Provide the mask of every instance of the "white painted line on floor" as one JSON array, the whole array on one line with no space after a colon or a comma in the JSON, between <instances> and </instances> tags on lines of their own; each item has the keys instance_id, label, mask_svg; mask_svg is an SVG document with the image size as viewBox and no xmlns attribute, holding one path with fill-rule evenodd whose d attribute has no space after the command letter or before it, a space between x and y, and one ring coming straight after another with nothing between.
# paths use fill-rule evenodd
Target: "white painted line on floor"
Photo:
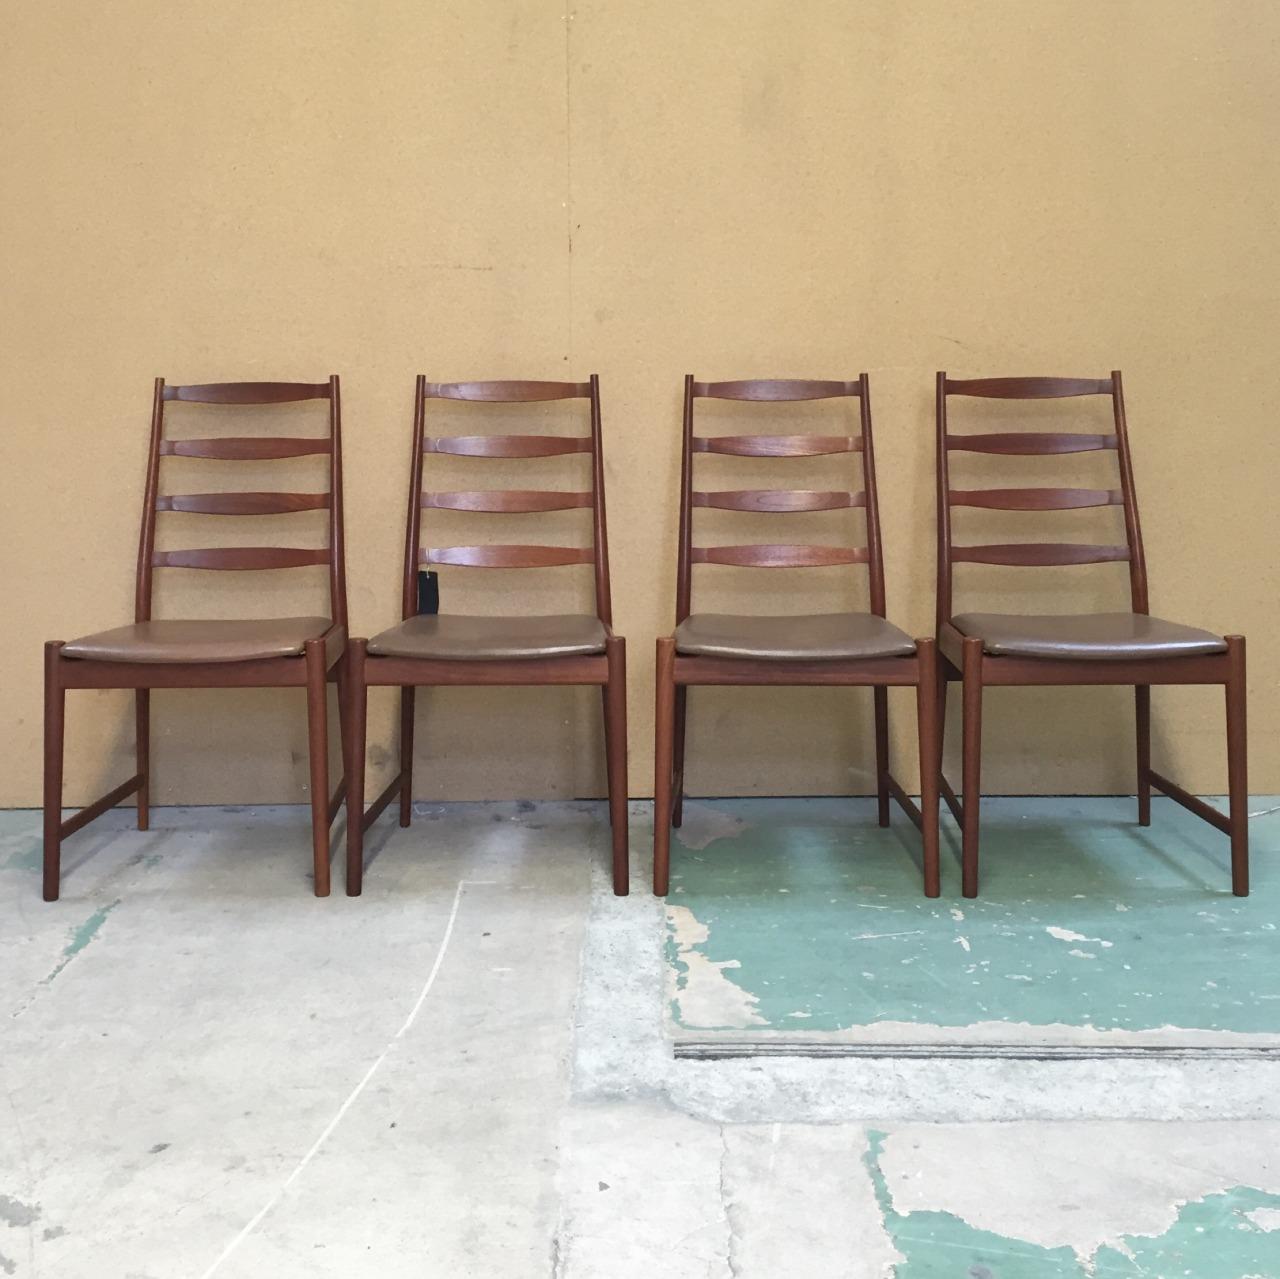
<instances>
[{"instance_id":1,"label":"white painted line on floor","mask_svg":"<svg viewBox=\"0 0 1280 1279\"><path fill-rule=\"evenodd\" d=\"M464 890L469 886L489 885L497 881L460 880L457 886L447 924L430 971L418 997L405 1020L347 1097L313 1144L286 1179L266 1203L232 1240L203 1274L200 1279L210 1279L276 1206L291 1186L301 1175L335 1130L394 1048L414 1024L438 976L453 933Z\"/></svg>"}]
</instances>

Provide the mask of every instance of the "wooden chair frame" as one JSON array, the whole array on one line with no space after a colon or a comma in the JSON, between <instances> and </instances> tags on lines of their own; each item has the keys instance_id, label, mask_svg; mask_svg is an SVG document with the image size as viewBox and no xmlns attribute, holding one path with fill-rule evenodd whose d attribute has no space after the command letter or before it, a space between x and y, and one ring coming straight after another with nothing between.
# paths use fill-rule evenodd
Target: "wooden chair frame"
<instances>
[{"instance_id":1,"label":"wooden chair frame","mask_svg":"<svg viewBox=\"0 0 1280 1279\"><path fill-rule=\"evenodd\" d=\"M692 564L715 563L754 567L813 567L867 563L870 612L883 619L886 607L868 376L864 372L856 381L764 380L706 383L685 377L676 600L676 625L691 615ZM922 832L924 892L931 897L939 896L937 769L939 746L936 648L933 638L918 639L914 656L808 661L742 659L678 653L674 635L658 638L656 667L654 893L664 897L669 889L671 828L682 823L688 690L691 686L844 686L873 688L878 816L880 827L890 825L890 796ZM866 547L771 545L697 548L692 540L694 506L771 513L866 507ZM717 493L695 492L693 485L694 454L700 452L752 457L797 457L862 452L863 492L840 493L788 490L753 490ZM700 398L769 403L840 398L857 398L860 434L855 437L803 435L700 437L694 434L694 402ZM918 808L890 771L888 688L916 687L921 767L921 803Z\"/></svg>"},{"instance_id":2,"label":"wooden chair frame","mask_svg":"<svg viewBox=\"0 0 1280 1279\"><path fill-rule=\"evenodd\" d=\"M1152 787L1230 836L1233 892L1240 897L1248 894L1248 863L1245 638L1239 635L1225 635L1226 652L1207 655L1119 660L1046 659L986 654L982 638L963 635L952 623L952 565L958 562L1040 566L1127 561L1133 613L1148 614L1148 581L1138 512L1120 371L1104 379L1026 377L956 380L939 371L936 389L938 512L938 638L941 657L939 723L944 724L947 681L962 683L963 739L962 795L940 775L941 792L962 830L962 890L965 897L977 896L983 688L990 686L1131 685L1135 686L1138 823L1149 827ZM1156 771L1150 765L1150 689L1152 685L1222 684L1226 702L1229 812L1226 816ZM1108 505L1122 505L1127 539L1124 546L1041 543L958 547L952 541L950 510L957 505L1037 511ZM1062 455L1099 449L1117 452L1120 490L1031 488L961 491L950 488L949 454L956 451L1020 455ZM1111 398L1114 428L1111 434L1025 433L953 434L948 431L947 398L953 396L1025 400L1102 395Z\"/></svg>"},{"instance_id":3,"label":"wooden chair frame","mask_svg":"<svg viewBox=\"0 0 1280 1279\"><path fill-rule=\"evenodd\" d=\"M304 655L240 661L149 663L63 657L64 641L49 641L44 648L44 899L51 902L59 897L61 841L130 795L137 794L137 829L148 830L150 789L150 694L152 689L191 688L305 687L307 696L315 896L327 896L330 890L329 833L345 792L345 778L330 796L328 785L326 683L343 681L347 614L344 550L339 379L335 374L322 384L251 382L177 386L156 378L136 575L135 622L152 619L153 570L158 567L216 570L254 570L316 565L328 566L331 626L325 634L305 643ZM135 689L136 774L66 820L61 815L66 690L87 689ZM156 551L156 515L163 511L239 516L328 508L328 545L321 549L266 547ZM215 493L169 496L159 494L160 464L164 456L233 460L275 459L312 454L329 455L328 493ZM329 432L324 437L225 437L209 439L170 439L165 436L165 405L175 402L246 406L313 400L328 401Z\"/></svg>"},{"instance_id":4,"label":"wooden chair frame","mask_svg":"<svg viewBox=\"0 0 1280 1279\"><path fill-rule=\"evenodd\" d=\"M587 382L505 381L430 383L420 374L415 387L413 434L401 612L406 621L417 613L417 575L420 565L445 564L473 567L533 568L592 563L596 612L607 633L603 654L517 659L430 659L370 654L366 638L351 640L349 779L346 882L348 896L360 895L363 876L363 834L397 795L401 828L411 822L415 696L417 686L483 686L597 685L602 693L612 845L613 884L616 895L626 895L629 888L625 639L613 634L608 550L599 379L593 373ZM589 548L500 545L421 548L422 509L530 514L588 506L592 513L592 544ZM501 490L446 493L423 493L423 459L425 452L480 458L533 458L584 453L591 457L591 490L580 493L539 490ZM426 404L431 399L465 402L516 403L585 399L590 403L589 436L493 435L431 438L425 435ZM364 764L366 751L367 689L372 686L400 687L400 770L365 812L364 807Z\"/></svg>"}]
</instances>

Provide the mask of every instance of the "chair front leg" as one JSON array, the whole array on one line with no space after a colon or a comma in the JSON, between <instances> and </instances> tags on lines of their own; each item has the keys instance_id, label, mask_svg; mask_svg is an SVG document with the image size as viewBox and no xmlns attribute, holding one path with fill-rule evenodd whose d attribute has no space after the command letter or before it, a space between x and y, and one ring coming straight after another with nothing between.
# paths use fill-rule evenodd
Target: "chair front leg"
<instances>
[{"instance_id":1,"label":"chair front leg","mask_svg":"<svg viewBox=\"0 0 1280 1279\"><path fill-rule=\"evenodd\" d=\"M613 636L606 641L608 681L605 687L606 746L608 791L612 845L612 869L614 893L620 897L629 893L629 853L627 776L628 766L625 638Z\"/></svg>"},{"instance_id":2,"label":"chair front leg","mask_svg":"<svg viewBox=\"0 0 1280 1279\"><path fill-rule=\"evenodd\" d=\"M1249 892L1249 856L1246 710L1247 698L1244 636L1226 636L1229 673L1225 691L1227 741L1229 812L1232 870L1232 889L1235 896L1247 896Z\"/></svg>"},{"instance_id":3,"label":"chair front leg","mask_svg":"<svg viewBox=\"0 0 1280 1279\"><path fill-rule=\"evenodd\" d=\"M149 826L150 736L150 689L137 689L135 693L135 732L136 772L140 780L136 800L136 823L138 831L147 831Z\"/></svg>"},{"instance_id":4,"label":"chair front leg","mask_svg":"<svg viewBox=\"0 0 1280 1279\"><path fill-rule=\"evenodd\" d=\"M688 687L682 685L675 688L673 732L673 789L672 826L678 828L682 826L683 816L686 730L687 726Z\"/></svg>"},{"instance_id":5,"label":"chair front leg","mask_svg":"<svg viewBox=\"0 0 1280 1279\"><path fill-rule=\"evenodd\" d=\"M938 696L939 666L936 641L917 640L918 679L917 698L923 863L924 892L927 897L940 896L939 820L939 780L941 745Z\"/></svg>"},{"instance_id":6,"label":"chair front leg","mask_svg":"<svg viewBox=\"0 0 1280 1279\"><path fill-rule=\"evenodd\" d=\"M669 873L672 806L674 714L675 695L674 666L675 650L673 637L662 637L657 640L656 654L655 778L653 860L653 892L659 896L665 896L669 888Z\"/></svg>"},{"instance_id":7,"label":"chair front leg","mask_svg":"<svg viewBox=\"0 0 1280 1279\"><path fill-rule=\"evenodd\" d=\"M1150 696L1151 690L1149 685L1137 685L1135 690L1136 757L1137 775L1138 824L1145 827L1151 824L1150 742Z\"/></svg>"},{"instance_id":8,"label":"chair front leg","mask_svg":"<svg viewBox=\"0 0 1280 1279\"><path fill-rule=\"evenodd\" d=\"M358 896L362 893L365 769L366 759L367 706L366 658L367 640L354 639L349 642L348 652L347 695L348 699L347 720L349 739L347 773L346 886L347 896Z\"/></svg>"},{"instance_id":9,"label":"chair front leg","mask_svg":"<svg viewBox=\"0 0 1280 1279\"><path fill-rule=\"evenodd\" d=\"M330 889L330 841L328 775L327 684L324 640L307 640L304 651L306 667L307 708L313 850L314 892L317 897L329 896Z\"/></svg>"},{"instance_id":10,"label":"chair front leg","mask_svg":"<svg viewBox=\"0 0 1280 1279\"><path fill-rule=\"evenodd\" d=\"M873 689L877 810L878 823L881 828L888 828L890 823L889 758L888 689L882 686L878 686Z\"/></svg>"},{"instance_id":11,"label":"chair front leg","mask_svg":"<svg viewBox=\"0 0 1280 1279\"><path fill-rule=\"evenodd\" d=\"M963 642L962 689L963 730L962 831L962 892L965 897L972 898L978 896L979 835L982 715L982 673L983 647L981 638L966 637Z\"/></svg>"},{"instance_id":12,"label":"chair front leg","mask_svg":"<svg viewBox=\"0 0 1280 1279\"><path fill-rule=\"evenodd\" d=\"M408 828L411 822L412 808L412 784L413 774L416 689L411 685L400 689L400 766L399 825L403 828Z\"/></svg>"},{"instance_id":13,"label":"chair front leg","mask_svg":"<svg viewBox=\"0 0 1280 1279\"><path fill-rule=\"evenodd\" d=\"M61 684L60 671L62 641L51 641L45 645L44 662L44 762L43 785L43 896L45 901L57 901L60 890L61 807L63 776L65 710L65 690Z\"/></svg>"}]
</instances>

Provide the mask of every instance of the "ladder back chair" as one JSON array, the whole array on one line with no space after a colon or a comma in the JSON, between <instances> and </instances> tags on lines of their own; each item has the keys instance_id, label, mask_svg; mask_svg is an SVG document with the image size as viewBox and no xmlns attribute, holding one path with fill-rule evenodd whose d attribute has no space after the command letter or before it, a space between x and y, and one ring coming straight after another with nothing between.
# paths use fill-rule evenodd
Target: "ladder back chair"
<instances>
[{"instance_id":1,"label":"ladder back chair","mask_svg":"<svg viewBox=\"0 0 1280 1279\"><path fill-rule=\"evenodd\" d=\"M51 901L59 897L61 841L133 793L137 795L137 829L149 829L150 691L167 688L305 687L307 695L315 895L326 896L330 889L329 833L345 791L345 778L330 797L328 786L326 683L343 681L347 615L344 559L339 378L335 375L321 383L249 382L178 386L156 379L137 564L134 623L66 642L52 640L45 645L44 740L44 898ZM322 566L328 569L328 614L298 617L225 620L152 620L153 576L155 568L232 571ZM61 817L66 689L135 689L136 775L66 820ZM156 550L157 513L236 517L327 510L327 545L319 549L271 546ZM160 493L161 461L167 458L261 461L310 455L328 456L328 490L323 492L210 492L172 495ZM166 433L166 407L178 403L231 406L261 406L313 400L327 402L328 430L321 436L174 438Z\"/></svg>"},{"instance_id":2,"label":"ladder back chair","mask_svg":"<svg viewBox=\"0 0 1280 1279\"><path fill-rule=\"evenodd\" d=\"M873 688L878 822L889 826L891 796L922 831L924 892L931 897L939 894L938 838L936 649L934 639L914 640L885 619L885 594L868 380L864 373L855 381L763 380L704 383L685 376L675 633L657 640L654 893L665 896L669 888L671 827L682 823L688 688L695 685L866 686ZM730 565L764 569L864 565L869 569L869 611L793 616L749 616L691 612L694 565ZM774 544L694 546L693 510L704 508L773 515L864 508L866 524L866 546ZM863 488L859 492L770 489L707 491L694 489L695 454L717 454L759 459L802 458L861 453ZM695 401L713 399L769 404L844 398L858 400L858 435L842 436L808 434L701 436L694 434ZM914 686L917 692L922 791L919 809L890 772L887 691L893 686Z\"/></svg>"},{"instance_id":3,"label":"ladder back chair","mask_svg":"<svg viewBox=\"0 0 1280 1279\"><path fill-rule=\"evenodd\" d=\"M612 631L599 382L594 374L587 382L509 381L430 383L421 375L416 382L401 623L368 640L352 639L349 690L350 754L347 837L347 893L360 894L363 874L363 833L398 795L400 825L408 828L411 818L415 697L417 686L599 685L602 689L614 892L628 893L627 760L625 640ZM482 616L417 613L417 576L420 568L435 565L481 568L528 569L591 564L594 575L595 614ZM423 509L522 515L578 509L591 511L590 546L495 544L421 547ZM426 454L482 459L537 459L580 454L590 459L590 488L573 492L537 489L436 492L423 490L423 463ZM497 434L433 437L425 435L428 401L513 404L583 399L588 401L590 426L588 435ZM400 687L400 771L365 813L363 808L368 687Z\"/></svg>"},{"instance_id":4,"label":"ladder back chair","mask_svg":"<svg viewBox=\"0 0 1280 1279\"><path fill-rule=\"evenodd\" d=\"M1131 685L1135 686L1138 822L1149 826L1151 791L1155 788L1230 836L1233 893L1248 894L1245 640L1150 617L1147 579L1120 373L1104 378L1015 377L957 380L939 371L936 390L938 505L938 632L941 657L940 688L944 718L947 680L962 682L963 755L961 796L941 777L942 793L963 831L963 894L972 898L978 892L982 695L986 686L1085 685ZM953 614L953 565L960 563L1040 567L1127 562L1132 611L1057 615ZM1150 767L1150 686L1220 684L1225 688L1229 813L1221 813ZM1042 543L955 545L950 514L955 507L1041 512L1120 506L1126 531L1124 544ZM1115 452L1120 489L1040 488L951 489L949 461L954 452L1020 456L1059 456L1092 451ZM948 399L953 396L1029 401L1102 395L1110 399L1114 429L1104 434L1047 432L953 433L948 426Z\"/></svg>"}]
</instances>

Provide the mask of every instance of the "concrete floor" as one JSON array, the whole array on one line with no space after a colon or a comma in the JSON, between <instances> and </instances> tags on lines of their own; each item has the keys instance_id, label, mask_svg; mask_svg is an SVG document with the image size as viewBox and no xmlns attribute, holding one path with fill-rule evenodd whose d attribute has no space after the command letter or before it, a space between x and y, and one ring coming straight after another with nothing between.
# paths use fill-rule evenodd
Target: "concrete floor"
<instances>
[{"instance_id":1,"label":"concrete floor","mask_svg":"<svg viewBox=\"0 0 1280 1279\"><path fill-rule=\"evenodd\" d=\"M628 900L607 892L605 815L599 804L422 806L410 832L378 823L363 899L309 896L307 821L303 809L167 809L140 835L116 812L68 842L62 902L39 901L37 814L0 814L0 962L7 977L0 1063L8 1115L0 1125L0 1275L122 1279L454 1276L606 1279L797 1275L882 1279L1016 1279L1095 1275L1242 1279L1280 1276L1280 1076L1274 1060L676 1060L664 1023L663 907L645 893L648 806L634 806L637 880Z\"/></svg>"}]
</instances>

